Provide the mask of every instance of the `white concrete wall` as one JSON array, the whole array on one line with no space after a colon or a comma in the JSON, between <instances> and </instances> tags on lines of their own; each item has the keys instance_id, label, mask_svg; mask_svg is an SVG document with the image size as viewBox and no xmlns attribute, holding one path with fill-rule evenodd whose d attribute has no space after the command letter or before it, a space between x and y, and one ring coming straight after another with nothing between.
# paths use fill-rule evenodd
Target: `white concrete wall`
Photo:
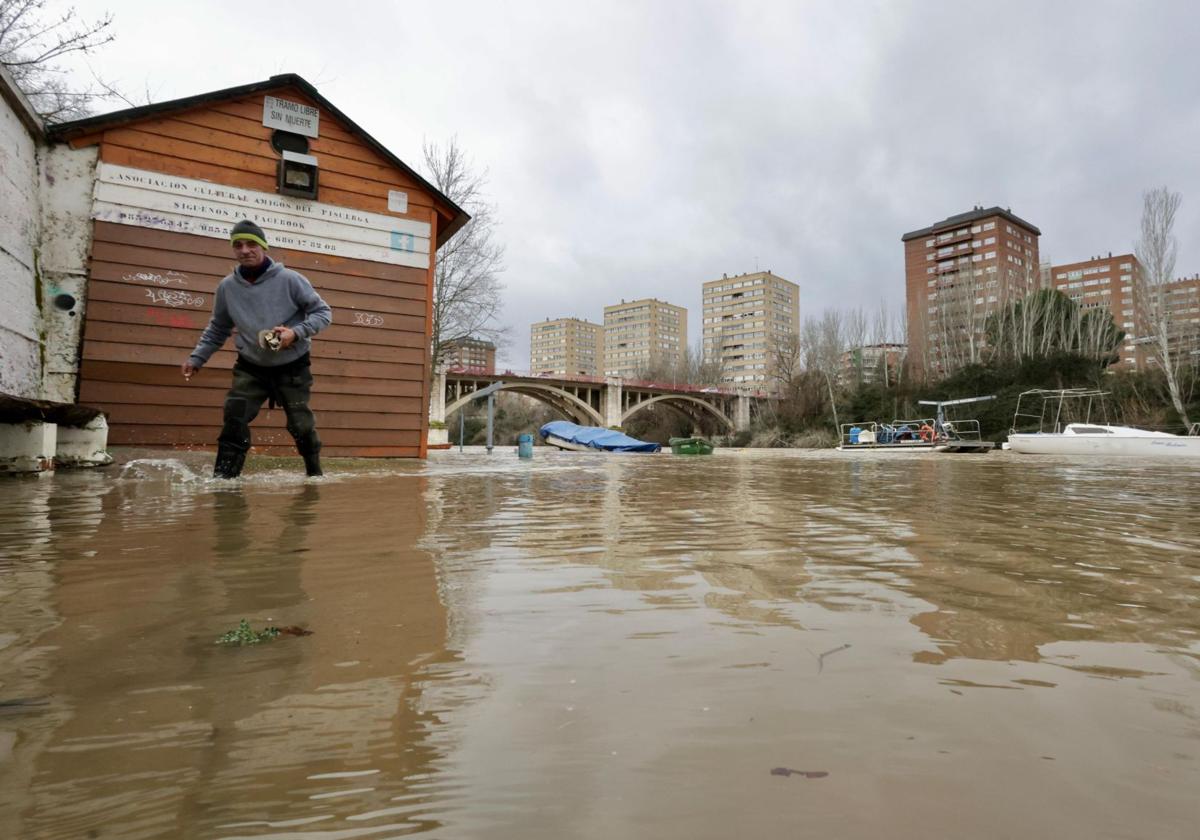
<instances>
[{"instance_id":1,"label":"white concrete wall","mask_svg":"<svg viewBox=\"0 0 1200 840\"><path fill-rule=\"evenodd\" d=\"M41 316L37 294L36 255L40 224L37 143L8 101L0 96L0 393L31 399L40 397L42 371L40 341Z\"/></svg>"},{"instance_id":2,"label":"white concrete wall","mask_svg":"<svg viewBox=\"0 0 1200 840\"><path fill-rule=\"evenodd\" d=\"M41 277L44 348L44 363L41 388L42 398L63 403L75 403L81 336L86 307L86 267L91 245L92 227L90 216L99 146L73 149L63 143L41 149L41 246L39 262ZM75 305L68 310L56 306L55 301L63 293L75 298Z\"/></svg>"}]
</instances>

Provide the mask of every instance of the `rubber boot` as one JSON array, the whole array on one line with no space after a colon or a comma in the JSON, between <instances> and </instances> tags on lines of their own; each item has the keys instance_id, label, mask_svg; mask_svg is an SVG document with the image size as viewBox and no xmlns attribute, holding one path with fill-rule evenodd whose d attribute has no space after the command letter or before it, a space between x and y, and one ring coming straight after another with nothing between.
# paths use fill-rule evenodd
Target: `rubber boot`
<instances>
[{"instance_id":1,"label":"rubber boot","mask_svg":"<svg viewBox=\"0 0 1200 840\"><path fill-rule=\"evenodd\" d=\"M311 477L322 476L323 472L320 464L319 447L315 450L310 452L301 452L304 462L307 476Z\"/></svg>"},{"instance_id":2,"label":"rubber boot","mask_svg":"<svg viewBox=\"0 0 1200 840\"><path fill-rule=\"evenodd\" d=\"M219 445L213 473L215 478L233 479L239 476L243 468L246 455L245 451L237 450L225 445Z\"/></svg>"}]
</instances>

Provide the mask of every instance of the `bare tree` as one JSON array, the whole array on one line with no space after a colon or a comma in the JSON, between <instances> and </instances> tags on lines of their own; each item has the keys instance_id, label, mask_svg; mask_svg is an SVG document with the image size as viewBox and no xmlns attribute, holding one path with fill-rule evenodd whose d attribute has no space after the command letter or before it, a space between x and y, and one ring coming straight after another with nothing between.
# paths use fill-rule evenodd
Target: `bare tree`
<instances>
[{"instance_id":1,"label":"bare tree","mask_svg":"<svg viewBox=\"0 0 1200 840\"><path fill-rule=\"evenodd\" d=\"M828 392L835 428L839 428L834 382L839 375L846 346L845 332L842 313L835 310L825 310L819 320L809 317L802 323L800 337L800 356L806 372L818 374L824 379Z\"/></svg>"},{"instance_id":2,"label":"bare tree","mask_svg":"<svg viewBox=\"0 0 1200 840\"><path fill-rule=\"evenodd\" d=\"M859 306L848 311L844 317L845 333L845 338L849 351L857 351L852 358L854 381L855 386L861 386L864 378L863 368L864 362L864 354L863 350L868 332L868 321L864 310Z\"/></svg>"},{"instance_id":3,"label":"bare tree","mask_svg":"<svg viewBox=\"0 0 1200 840\"><path fill-rule=\"evenodd\" d=\"M769 378L775 383L775 392L782 396L787 395L801 370L802 352L800 337L796 333L790 332L773 332L768 335L767 360Z\"/></svg>"},{"instance_id":4,"label":"bare tree","mask_svg":"<svg viewBox=\"0 0 1200 840\"><path fill-rule=\"evenodd\" d=\"M1135 282L1147 314L1148 342L1154 359L1163 372L1171 401L1185 427L1190 425L1179 381L1182 368L1190 362L1187 353L1180 353L1174 333L1171 303L1169 299L1169 286L1174 278L1177 244L1173 231L1177 212L1182 200L1181 194L1172 192L1164 186L1143 193L1143 210L1141 222L1141 236L1134 249L1139 264L1135 273Z\"/></svg>"},{"instance_id":5,"label":"bare tree","mask_svg":"<svg viewBox=\"0 0 1200 840\"><path fill-rule=\"evenodd\" d=\"M932 301L918 300L915 305L910 302L906 304L902 311L906 340L908 344L906 365L909 375L923 381L930 381L937 372L937 353L936 314L928 311L936 308Z\"/></svg>"},{"instance_id":6,"label":"bare tree","mask_svg":"<svg viewBox=\"0 0 1200 840\"><path fill-rule=\"evenodd\" d=\"M452 236L438 251L436 264L431 349L435 364L442 356L445 343L457 339L480 336L501 345L508 331L497 322L502 304L503 285L500 276L504 269L504 245L498 240L496 210L486 195L487 173L477 171L458 144L456 137L443 146L427 141L423 145L424 162L428 178L441 192L471 215L471 220Z\"/></svg>"},{"instance_id":7,"label":"bare tree","mask_svg":"<svg viewBox=\"0 0 1200 840\"><path fill-rule=\"evenodd\" d=\"M895 370L896 384L900 384L901 380L909 366L912 355L912 349L908 341L909 330L907 306L901 305L894 318L894 333L897 343L902 343L904 349Z\"/></svg>"},{"instance_id":8,"label":"bare tree","mask_svg":"<svg viewBox=\"0 0 1200 840\"><path fill-rule=\"evenodd\" d=\"M698 339L694 346L684 346L682 359L677 370L678 381L693 385L708 386L716 386L721 383L722 373L722 364L715 358L705 358L703 339Z\"/></svg>"},{"instance_id":9,"label":"bare tree","mask_svg":"<svg viewBox=\"0 0 1200 840\"><path fill-rule=\"evenodd\" d=\"M877 374L884 387L887 388L891 386L892 367L889 361L889 349L898 342L894 334L894 322L886 301L881 300L877 309L873 315L871 330L872 343L881 349L879 367Z\"/></svg>"},{"instance_id":10,"label":"bare tree","mask_svg":"<svg viewBox=\"0 0 1200 840\"><path fill-rule=\"evenodd\" d=\"M114 86L95 77L95 85L80 85L72 81L68 70L61 63L64 59L89 53L111 42L115 37L111 30L113 18L109 13L95 20L84 20L72 7L52 17L46 8L48 0L0 0L0 61L40 115L49 122L58 122L87 116L95 102L112 98L123 99Z\"/></svg>"}]
</instances>

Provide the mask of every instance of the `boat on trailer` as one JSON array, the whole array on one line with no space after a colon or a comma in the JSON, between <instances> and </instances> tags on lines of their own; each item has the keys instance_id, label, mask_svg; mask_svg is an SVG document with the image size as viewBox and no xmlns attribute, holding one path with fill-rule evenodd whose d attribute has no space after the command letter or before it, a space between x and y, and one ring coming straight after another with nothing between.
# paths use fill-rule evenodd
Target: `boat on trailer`
<instances>
[{"instance_id":1,"label":"boat on trailer","mask_svg":"<svg viewBox=\"0 0 1200 840\"><path fill-rule=\"evenodd\" d=\"M1109 392L1096 389L1076 388L1072 389L1033 389L1019 395L1012 426L1006 447L1020 454L1165 457L1175 459L1200 459L1200 424L1193 424L1185 436L1121 425L1113 425L1108 422L1105 399ZM1031 428L1036 420L1037 431L1017 431L1023 427ZM1100 422L1093 420L1098 415Z\"/></svg>"},{"instance_id":2,"label":"boat on trailer","mask_svg":"<svg viewBox=\"0 0 1200 840\"><path fill-rule=\"evenodd\" d=\"M840 431L840 441L837 448L842 451L869 451L967 453L987 452L995 448L994 442L982 439L979 422L973 419L946 420L945 408L996 399L993 395L946 401L918 401L920 405L936 406L936 416L911 420L894 420L890 423L875 422L856 424L842 424Z\"/></svg>"}]
</instances>

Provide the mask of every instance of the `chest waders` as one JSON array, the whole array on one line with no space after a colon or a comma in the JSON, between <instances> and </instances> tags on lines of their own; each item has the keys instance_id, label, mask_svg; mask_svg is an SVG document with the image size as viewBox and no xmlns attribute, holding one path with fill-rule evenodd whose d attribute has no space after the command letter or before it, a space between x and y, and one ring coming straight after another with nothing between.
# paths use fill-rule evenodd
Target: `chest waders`
<instances>
[{"instance_id":1,"label":"chest waders","mask_svg":"<svg viewBox=\"0 0 1200 840\"><path fill-rule=\"evenodd\" d=\"M218 439L218 449L213 475L222 478L235 478L241 473L247 452L251 444L250 423L258 414L264 401L270 400L270 407L281 406L285 411L288 431L294 439L297 450L304 460L307 476L322 476L319 455L321 445L315 426L315 417L308 405L313 381L309 355L305 355L293 361L276 367L266 367L254 364L239 356L233 370L232 384L225 398L223 427Z\"/></svg>"}]
</instances>

